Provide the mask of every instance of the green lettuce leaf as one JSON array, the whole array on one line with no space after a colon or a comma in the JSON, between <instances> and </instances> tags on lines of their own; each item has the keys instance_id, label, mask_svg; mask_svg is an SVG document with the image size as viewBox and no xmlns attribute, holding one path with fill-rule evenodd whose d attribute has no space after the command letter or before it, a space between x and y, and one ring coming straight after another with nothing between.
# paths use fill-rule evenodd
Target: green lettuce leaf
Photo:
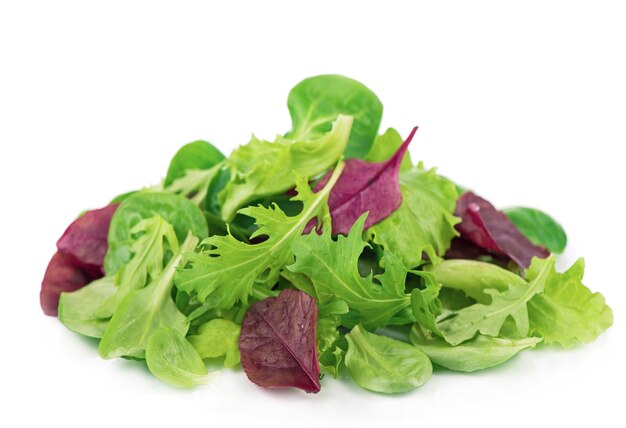
<instances>
[{"instance_id":1,"label":"green lettuce leaf","mask_svg":"<svg viewBox=\"0 0 626 428\"><path fill-rule=\"evenodd\" d=\"M343 300L335 299L319 308L317 325L316 330L316 340L319 364L321 373L326 373L331 375L336 379L339 374L339 366L343 359L344 350L339 343L343 339L341 334L338 329L341 323L340 315L347 313L349 309L347 304Z\"/></svg>"},{"instance_id":2,"label":"green lettuce leaf","mask_svg":"<svg viewBox=\"0 0 626 428\"><path fill-rule=\"evenodd\" d=\"M249 143L236 149L226 161L226 166L231 172L231 180L218 196L221 207L222 218L227 221L231 221L238 209L246 204L262 197L282 193L295 187L295 176L313 177L329 169L341 156L347 143L353 121L352 117L339 115L329 131L313 139L289 139L278 136L274 142L260 140L253 136Z\"/></svg>"},{"instance_id":3,"label":"green lettuce leaf","mask_svg":"<svg viewBox=\"0 0 626 428\"><path fill-rule=\"evenodd\" d=\"M225 357L224 362L224 366L228 368L233 367L240 363L240 355L238 345L238 341L241 327L232 321L224 319L213 319L199 327L198 334L189 336L188 339L191 344L196 350L202 359Z\"/></svg>"},{"instance_id":4,"label":"green lettuce leaf","mask_svg":"<svg viewBox=\"0 0 626 428\"><path fill-rule=\"evenodd\" d=\"M426 253L432 262L439 260L439 256L443 256L449 247L451 240L459 234L454 227L460 220L453 215L456 205L457 193L454 183L436 174L435 169L426 171L421 164L400 175L400 185L403 201L399 208L388 217L379 223L369 228L366 232L368 236L372 241L400 257L405 265L409 267L416 267L422 259L422 254Z\"/></svg>"},{"instance_id":5,"label":"green lettuce leaf","mask_svg":"<svg viewBox=\"0 0 626 428\"><path fill-rule=\"evenodd\" d=\"M581 343L591 343L601 334L613 324L613 314L611 308L606 305L604 297L599 293L592 293L582 282L584 271L584 260L580 259L563 273L558 273L548 261L535 258L527 272L527 278L534 281L547 267L548 276L543 293L535 296L530 301L528 307L531 333L541 336L546 344L556 343L568 348Z\"/></svg>"},{"instance_id":6,"label":"green lettuce leaf","mask_svg":"<svg viewBox=\"0 0 626 428\"><path fill-rule=\"evenodd\" d=\"M410 338L412 343L426 354L432 362L451 370L466 372L471 372L495 366L504 363L523 350L533 348L542 338L530 337L516 340L478 335L473 339L453 347L441 338L433 337L416 323L411 330Z\"/></svg>"},{"instance_id":7,"label":"green lettuce leaf","mask_svg":"<svg viewBox=\"0 0 626 428\"><path fill-rule=\"evenodd\" d=\"M151 276L152 282L144 288L132 291L127 294L115 312L104 333L98 349L101 358L129 357L138 358L145 358L146 348L151 337L160 327L168 327L178 332L182 337L186 335L189 325L185 316L177 307L172 298L172 291L174 276L177 269L184 261L184 257L195 249L198 243L197 238L189 234L186 240L159 275Z\"/></svg>"},{"instance_id":8,"label":"green lettuce leaf","mask_svg":"<svg viewBox=\"0 0 626 428\"><path fill-rule=\"evenodd\" d=\"M414 389L426 383L432 375L432 365L427 355L418 348L409 344L387 337L369 333L357 325L346 337L348 344L348 348L345 358L345 363L355 383L365 389L377 392L388 393L400 393Z\"/></svg>"},{"instance_id":9,"label":"green lettuce leaf","mask_svg":"<svg viewBox=\"0 0 626 428\"><path fill-rule=\"evenodd\" d=\"M287 138L298 140L308 140L317 138L328 132L339 115L348 115L354 117L354 124L345 151L346 157L350 158L354 157L361 158L367 154L377 134L382 117L383 108L382 104L375 94L364 85L352 79L338 75L320 75L303 80L290 91L288 98L288 106L292 121L292 130L286 134Z\"/></svg>"},{"instance_id":10,"label":"green lettuce leaf","mask_svg":"<svg viewBox=\"0 0 626 428\"><path fill-rule=\"evenodd\" d=\"M151 373L160 380L177 387L187 388L206 383L208 379L208 373L206 367L194 348L178 330L163 326L156 330L149 339L145 354L148 367Z\"/></svg>"},{"instance_id":11,"label":"green lettuce leaf","mask_svg":"<svg viewBox=\"0 0 626 428\"><path fill-rule=\"evenodd\" d=\"M142 220L130 230L131 237L136 237L128 247L132 257L115 275L114 283L118 286L115 294L104 301L96 311L94 316L104 319L112 317L122 301L130 292L144 287L148 278L156 278L163 268L164 258L168 252L178 252L178 240L172 226L157 214L151 218Z\"/></svg>"},{"instance_id":12,"label":"green lettuce leaf","mask_svg":"<svg viewBox=\"0 0 626 428\"><path fill-rule=\"evenodd\" d=\"M554 256L550 256L530 282L526 286L510 285L504 292L491 288L483 291L492 297L490 304L478 303L454 312L451 318L439 324L439 328L447 342L452 345L457 345L472 338L478 333L488 336L498 336L503 325L509 317L513 318L517 330L521 336L527 336L529 328L529 323L527 305L528 301L543 290L553 268L555 261Z\"/></svg>"},{"instance_id":13,"label":"green lettuce leaf","mask_svg":"<svg viewBox=\"0 0 626 428\"><path fill-rule=\"evenodd\" d=\"M375 328L384 326L392 316L410 304L410 298L404 291L407 270L401 262L393 253L384 253L385 273L375 276L369 275L365 277L361 276L358 269L359 256L368 245L362 238L362 229L367 215L363 215L355 223L347 236L339 235L336 241L332 239L329 228L325 227L322 236L315 233L301 236L292 242L292 249L296 259L295 263L287 267L288 271L304 274L311 280L320 304L325 304L336 298L344 300L350 308L359 311L363 325L367 328ZM374 282L375 278L381 283Z\"/></svg>"},{"instance_id":14,"label":"green lettuce leaf","mask_svg":"<svg viewBox=\"0 0 626 428\"><path fill-rule=\"evenodd\" d=\"M276 206L267 208L261 206L244 208L239 212L256 219L259 228L251 237L268 236L265 241L252 245L236 240L232 235L222 236L213 236L205 240L204 244L209 247L205 252L191 256L191 266L179 272L175 282L179 289L189 293L196 292L200 301L205 302L211 307L228 308L240 300L246 303L255 283L272 287L277 282L280 271L293 257L290 247L291 242L300 236L309 220L315 217L327 216L327 199L332 187L341 173L344 163L337 166L330 181L319 193L312 193L305 178L298 178L296 185L298 194L294 199L302 202L303 208L299 215L289 217Z\"/></svg>"}]
</instances>

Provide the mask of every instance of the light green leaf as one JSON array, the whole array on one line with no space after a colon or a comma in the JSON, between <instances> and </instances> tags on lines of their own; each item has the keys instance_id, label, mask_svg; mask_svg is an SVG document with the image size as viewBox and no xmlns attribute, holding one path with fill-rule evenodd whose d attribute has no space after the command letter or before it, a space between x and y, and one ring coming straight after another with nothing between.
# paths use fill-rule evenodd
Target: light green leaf
<instances>
[{"instance_id":1,"label":"light green leaf","mask_svg":"<svg viewBox=\"0 0 626 428\"><path fill-rule=\"evenodd\" d=\"M237 324L229 320L223 319L213 319L204 324L200 327L197 335L188 336L188 339L202 359L225 357L224 362L224 366L228 368L239 364L240 360L240 355L238 345L239 336L241 327Z\"/></svg>"},{"instance_id":2,"label":"light green leaf","mask_svg":"<svg viewBox=\"0 0 626 428\"><path fill-rule=\"evenodd\" d=\"M366 232L368 237L386 250L394 253L401 258L404 264L409 267L415 267L421 262L423 253L427 254L431 261L439 261L439 256L443 256L449 247L451 240L459 233L453 228L460 220L453 215L456 206L457 194L454 183L436 174L435 169L426 171L421 164L400 175L400 185L403 201L399 208L388 217L379 223L369 228Z\"/></svg>"},{"instance_id":3,"label":"light green leaf","mask_svg":"<svg viewBox=\"0 0 626 428\"><path fill-rule=\"evenodd\" d=\"M231 180L218 196L221 207L222 218L230 222L239 208L256 199L266 196L282 193L294 187L296 183L295 176L312 177L324 172L336 163L341 156L349 138L353 119L349 116L339 116L327 133L311 139L289 139L278 136L274 142L260 140L253 136L249 143L236 149L226 161L226 166L231 172Z\"/></svg>"},{"instance_id":4,"label":"light green leaf","mask_svg":"<svg viewBox=\"0 0 626 428\"><path fill-rule=\"evenodd\" d=\"M370 150L364 158L365 161L372 162L381 162L386 161L392 157L400 147L404 141L400 134L394 128L388 128L384 134L377 136ZM400 168L400 173L405 172L410 170L413 166L409 151L407 151L404 156Z\"/></svg>"},{"instance_id":5,"label":"light green leaf","mask_svg":"<svg viewBox=\"0 0 626 428\"><path fill-rule=\"evenodd\" d=\"M194 236L202 239L208 236L207 223L201 210L192 202L181 196L169 193L147 192L137 192L124 200L117 209L111 221L108 237L108 249L104 262L105 271L107 275L113 275L128 262L133 254L130 247L132 241L132 229L142 220L151 218L158 215L172 226L179 241L183 241L190 230Z\"/></svg>"},{"instance_id":6,"label":"light green leaf","mask_svg":"<svg viewBox=\"0 0 626 428\"><path fill-rule=\"evenodd\" d=\"M229 308L240 300L246 304L254 283L272 286L277 282L280 271L293 257L290 247L290 243L300 236L309 220L327 214L327 200L331 189L341 173L345 164L341 163L336 168L327 185L319 192L314 194L309 188L307 178L298 178L296 185L298 195L293 199L302 201L304 207L299 215L289 217L276 206L272 208L258 207L248 207L239 211L243 214L255 218L259 228L251 237L267 235L268 239L263 242L252 245L236 240L232 235L222 236L212 236L203 242L209 247L204 253L191 255L192 266L178 273L176 280L177 287L186 292L197 292L200 302L208 302L210 307Z\"/></svg>"},{"instance_id":7,"label":"light green leaf","mask_svg":"<svg viewBox=\"0 0 626 428\"><path fill-rule=\"evenodd\" d=\"M543 246L553 253L559 254L563 252L567 244L567 237L561 225L549 215L537 209L524 207L515 207L502 210L505 214L520 231L520 232L534 244Z\"/></svg>"},{"instance_id":8,"label":"light green leaf","mask_svg":"<svg viewBox=\"0 0 626 428\"><path fill-rule=\"evenodd\" d=\"M527 274L528 279L536 279L547 267L548 271L548 277L543 294L535 295L530 301L528 307L531 333L537 334L543 337L545 343L550 344L557 343L567 348L582 343L591 343L601 334L613 324L613 314L611 308L606 305L604 297L599 293L592 293L582 282L584 271L584 260L580 259L563 273L559 273L545 260L534 258Z\"/></svg>"},{"instance_id":9,"label":"light green leaf","mask_svg":"<svg viewBox=\"0 0 626 428\"><path fill-rule=\"evenodd\" d=\"M174 156L170 162L164 183L164 187L168 187L173 184L175 180L179 179L185 176L188 170L210 170L216 165L221 163L225 158L223 154L211 144L205 141L201 140L189 143L181 147Z\"/></svg>"},{"instance_id":10,"label":"light green leaf","mask_svg":"<svg viewBox=\"0 0 626 428\"><path fill-rule=\"evenodd\" d=\"M412 327L410 336L411 342L428 356L432 362L451 370L466 372L471 372L499 365L510 359L522 350L533 348L542 338L529 337L516 340L478 335L473 339L453 347L443 339L432 337L417 324Z\"/></svg>"},{"instance_id":11,"label":"light green leaf","mask_svg":"<svg viewBox=\"0 0 626 428\"><path fill-rule=\"evenodd\" d=\"M495 289L487 289L483 291L493 297L490 304L478 303L454 312L452 317L443 327L440 323L439 327L448 343L452 345L457 345L472 338L478 333L488 336L497 336L508 317L512 317L515 322L516 329L522 336L526 336L529 328L527 302L537 294L542 292L555 262L554 256L550 256L539 272L527 286L511 285L504 291L499 291Z\"/></svg>"},{"instance_id":12,"label":"light green leaf","mask_svg":"<svg viewBox=\"0 0 626 428\"><path fill-rule=\"evenodd\" d=\"M146 360L149 369L154 376L167 383L176 387L187 388L206 383L208 379L208 373L206 367L194 348L178 330L164 326L157 329L151 336L145 352Z\"/></svg>"},{"instance_id":13,"label":"light green leaf","mask_svg":"<svg viewBox=\"0 0 626 428\"><path fill-rule=\"evenodd\" d=\"M211 184L223 167L223 163L220 163L207 170L197 169L189 169L185 171L184 175L176 179L169 185L164 188L164 191L180 195L190 200L200 207L205 207L208 192Z\"/></svg>"},{"instance_id":14,"label":"light green leaf","mask_svg":"<svg viewBox=\"0 0 626 428\"><path fill-rule=\"evenodd\" d=\"M425 353L415 346L387 337L373 334L366 331L357 325L346 337L348 344L348 348L345 358L345 363L354 381L361 387L372 391L386 393L400 393L414 389L426 383L432 375L432 365Z\"/></svg>"},{"instance_id":15,"label":"light green leaf","mask_svg":"<svg viewBox=\"0 0 626 428\"><path fill-rule=\"evenodd\" d=\"M292 120L292 130L285 136L297 140L301 139L308 140L317 138L329 131L333 122L342 114L354 117L353 128L345 152L346 157L363 158L368 152L373 143L379 128L382 116L383 108L382 104L375 94L364 85L352 79L338 75L320 75L303 80L290 91L288 98L288 106Z\"/></svg>"},{"instance_id":16,"label":"light green leaf","mask_svg":"<svg viewBox=\"0 0 626 428\"><path fill-rule=\"evenodd\" d=\"M523 287L528 283L519 276L494 264L472 260L454 259L456 260L446 260L437 264L431 264L424 267L424 270L433 274L437 282L444 287L459 290L480 303L490 303L491 297L485 293L485 289L494 289L500 291L504 291L511 285Z\"/></svg>"},{"instance_id":17,"label":"light green leaf","mask_svg":"<svg viewBox=\"0 0 626 428\"><path fill-rule=\"evenodd\" d=\"M315 288L319 303L324 304L335 298L343 299L351 309L356 309L362 317L362 321L366 328L383 327L395 313L410 305L410 297L404 293L406 270L401 261L393 253L385 253L385 272L374 277L370 274L363 278L358 271L358 258L368 244L362 240L362 230L366 215L362 215L354 224L347 237L340 235L336 241L332 239L329 228L325 227L322 236L315 233L304 235L293 241L292 249L296 259L295 263L287 267L289 271L307 275ZM374 282L373 278L377 279L381 284Z\"/></svg>"},{"instance_id":18,"label":"light green leaf","mask_svg":"<svg viewBox=\"0 0 626 428\"><path fill-rule=\"evenodd\" d=\"M58 316L59 320L64 326L73 331L90 337L101 338L109 322L108 318L99 318L94 315L96 311L102 304L106 300L115 294L117 290L113 277L104 277L90 283L86 286L75 291L62 293L59 301Z\"/></svg>"},{"instance_id":19,"label":"light green leaf","mask_svg":"<svg viewBox=\"0 0 626 428\"><path fill-rule=\"evenodd\" d=\"M169 327L177 331L184 337L189 326L187 319L176 306L171 295L175 271L183 260L184 256L193 251L199 240L190 234L178 251L159 275L152 278L152 282L145 288L132 291L126 295L113 316L103 336L99 346L99 352L102 358L129 357L144 358L147 345L154 332L163 326Z\"/></svg>"},{"instance_id":20,"label":"light green leaf","mask_svg":"<svg viewBox=\"0 0 626 428\"><path fill-rule=\"evenodd\" d=\"M159 214L151 218L142 220L130 230L130 236L133 240L128 246L132 258L114 275L114 281L117 286L117 290L115 294L102 302L95 312L95 316L102 319L107 319L112 317L122 301L130 292L144 287L148 279L158 277L163 268L165 255L169 252L178 252L178 240L172 226L159 216Z\"/></svg>"},{"instance_id":21,"label":"light green leaf","mask_svg":"<svg viewBox=\"0 0 626 428\"><path fill-rule=\"evenodd\" d=\"M428 329L439 336L444 336L437 325L437 318L442 312L441 304L438 298L441 287L437 282L432 274L425 272L421 272L414 271L424 278L425 289L414 288L411 293L411 304L412 312L417 323Z\"/></svg>"},{"instance_id":22,"label":"light green leaf","mask_svg":"<svg viewBox=\"0 0 626 428\"><path fill-rule=\"evenodd\" d=\"M319 308L316 332L316 339L318 356L320 367L320 371L331 375L336 379L339 374L339 366L343 359L344 350L339 345L342 336L338 330L341 321L339 315L347 313L349 309L347 304L343 300L335 299Z\"/></svg>"}]
</instances>

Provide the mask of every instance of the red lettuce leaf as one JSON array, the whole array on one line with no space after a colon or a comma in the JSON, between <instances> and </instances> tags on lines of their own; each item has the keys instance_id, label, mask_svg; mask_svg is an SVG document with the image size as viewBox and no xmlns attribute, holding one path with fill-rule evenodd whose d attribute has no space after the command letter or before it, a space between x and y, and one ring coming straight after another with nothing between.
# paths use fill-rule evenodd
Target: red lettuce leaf
<instances>
[{"instance_id":1,"label":"red lettuce leaf","mask_svg":"<svg viewBox=\"0 0 626 428\"><path fill-rule=\"evenodd\" d=\"M40 294L40 303L44 313L53 316L58 316L58 304L61 292L69 292L74 291L99 278L104 275L103 265L104 257L108 248L107 239L111 219L119 204L110 204L104 208L88 211L71 223L57 243L57 251L49 262L42 283Z\"/></svg>"},{"instance_id":2,"label":"red lettuce leaf","mask_svg":"<svg viewBox=\"0 0 626 428\"><path fill-rule=\"evenodd\" d=\"M364 227L366 229L382 221L394 212L402 204L402 196L399 183L399 174L401 163L409 145L416 132L416 126L405 141L388 161L380 162L369 162L358 159L347 159L344 170L330 193L328 203L332 221L332 234L347 234L358 218L365 212L369 212ZM331 170L315 187L313 191L317 192L324 187L333 172ZM313 219L307 226L304 233L309 233L318 223Z\"/></svg>"},{"instance_id":3,"label":"red lettuce leaf","mask_svg":"<svg viewBox=\"0 0 626 428\"><path fill-rule=\"evenodd\" d=\"M70 292L79 289L98 277L89 272L80 268L74 256L60 252L56 252L51 259L46 270L42 284L40 295L40 304L44 313L51 316L58 316L58 305L61 292Z\"/></svg>"},{"instance_id":4,"label":"red lettuce leaf","mask_svg":"<svg viewBox=\"0 0 626 428\"><path fill-rule=\"evenodd\" d=\"M267 298L250 306L244 318L239 339L239 346L242 366L249 379L257 385L268 388L277 388L294 387L315 393L320 390L319 375L319 367L316 349L316 329L318 309L314 298L299 290L284 289L279 296Z\"/></svg>"},{"instance_id":5,"label":"red lettuce leaf","mask_svg":"<svg viewBox=\"0 0 626 428\"><path fill-rule=\"evenodd\" d=\"M99 270L101 274L104 274L103 267L103 261L108 247L107 242L108 232L112 216L115 212L119 204L112 204L102 208L88 211L71 223L57 243L58 250L66 254L71 254L81 266L89 270Z\"/></svg>"},{"instance_id":6,"label":"red lettuce leaf","mask_svg":"<svg viewBox=\"0 0 626 428\"><path fill-rule=\"evenodd\" d=\"M532 258L536 256L542 258L548 257L549 253L545 248L532 244L514 225L505 214L495 208L491 203L471 192L466 192L458 200L455 215L463 219L456 227L460 233L462 239L468 241L476 246L496 255L506 256L522 268L528 268ZM475 253L477 249L465 243L457 244L454 252L459 253L464 252ZM452 256L456 255L453 251Z\"/></svg>"}]
</instances>

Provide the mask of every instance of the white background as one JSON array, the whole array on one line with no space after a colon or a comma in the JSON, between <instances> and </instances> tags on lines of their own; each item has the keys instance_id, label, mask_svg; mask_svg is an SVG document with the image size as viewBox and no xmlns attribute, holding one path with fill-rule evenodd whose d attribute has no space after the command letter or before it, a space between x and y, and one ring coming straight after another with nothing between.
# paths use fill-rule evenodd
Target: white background
<instances>
[{"instance_id":1,"label":"white background","mask_svg":"<svg viewBox=\"0 0 626 428\"><path fill-rule=\"evenodd\" d=\"M625 158L622 149L626 141L626 15L618 2L427 2L275 2L250 2L170 2L2 1L0 8L0 131L2 304L0 308L1 426L240 426L244 424L330 426L344 422L353 426L550 426L624 426L625 285ZM287 130L290 123L285 103L289 89L303 78L322 73L340 73L360 80L376 92L385 105L383 127L394 126L405 136L414 124L421 127L411 149L413 158L472 188L501 207L517 204L540 207L562 222L571 242L559 265L562 269L582 255L587 259L586 284L605 295L615 314L615 325L595 343L572 350L544 349L525 353L499 368L471 375L438 372L420 389L398 397L363 392L348 381L324 380L320 394L263 390L249 383L241 371L224 371L207 386L183 392L156 381L138 362L99 360L95 344L64 329L56 319L42 315L38 298L41 279L58 237L81 209L103 206L115 194L158 182L179 145L197 139L209 140L226 152L247 141L251 132L268 139Z\"/></svg>"}]
</instances>

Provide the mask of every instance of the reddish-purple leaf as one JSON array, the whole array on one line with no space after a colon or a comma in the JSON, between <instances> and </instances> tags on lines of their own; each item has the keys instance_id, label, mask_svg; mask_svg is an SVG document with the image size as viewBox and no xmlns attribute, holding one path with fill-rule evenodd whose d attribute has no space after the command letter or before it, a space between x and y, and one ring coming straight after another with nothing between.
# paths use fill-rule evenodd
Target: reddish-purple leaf
<instances>
[{"instance_id":1,"label":"reddish-purple leaf","mask_svg":"<svg viewBox=\"0 0 626 428\"><path fill-rule=\"evenodd\" d=\"M88 272L81 269L72 255L56 252L50 261L46 270L42 284L40 295L40 303L44 313L53 316L58 316L58 304L61 292L69 292L74 291L84 286L96 278Z\"/></svg>"},{"instance_id":2,"label":"reddish-purple leaf","mask_svg":"<svg viewBox=\"0 0 626 428\"><path fill-rule=\"evenodd\" d=\"M54 316L58 315L58 304L61 292L70 292L78 289L98 278L102 277L104 273L103 266L104 257L108 248L107 239L111 219L119 204L111 204L103 208L88 211L71 223L57 243L57 251L50 261L46 270L42 284L40 295L40 304L45 314Z\"/></svg>"},{"instance_id":3,"label":"reddish-purple leaf","mask_svg":"<svg viewBox=\"0 0 626 428\"><path fill-rule=\"evenodd\" d=\"M330 193L328 203L332 221L332 234L347 234L358 218L365 212L369 212L364 227L366 229L382 221L394 212L402 204L402 196L399 183L399 173L402 159L418 127L415 127L406 140L398 149L391 158L383 162L369 162L358 159L347 159L344 170ZM331 170L314 188L315 193L325 186L332 173ZM309 233L317 223L315 219L307 225L304 234Z\"/></svg>"},{"instance_id":4,"label":"reddish-purple leaf","mask_svg":"<svg viewBox=\"0 0 626 428\"><path fill-rule=\"evenodd\" d=\"M107 249L107 237L111 219L119 204L111 204L103 208L88 211L71 223L57 243L57 247L60 252L73 255L76 260L86 269L91 271L98 270L103 274L103 262Z\"/></svg>"},{"instance_id":5,"label":"reddish-purple leaf","mask_svg":"<svg viewBox=\"0 0 626 428\"><path fill-rule=\"evenodd\" d=\"M299 290L285 289L276 297L267 298L250 306L244 318L239 339L239 346L242 366L249 379L257 385L268 388L277 388L294 387L315 393L320 390L318 361L316 347L317 306L314 298Z\"/></svg>"},{"instance_id":6,"label":"reddish-purple leaf","mask_svg":"<svg viewBox=\"0 0 626 428\"><path fill-rule=\"evenodd\" d=\"M463 219L456 227L462 238L489 252L505 256L511 259L519 266L523 268L529 267L532 257L536 256L542 258L549 256L549 252L545 248L532 244L514 225L505 214L498 210L489 202L471 192L466 192L458 200L455 215Z\"/></svg>"}]
</instances>

